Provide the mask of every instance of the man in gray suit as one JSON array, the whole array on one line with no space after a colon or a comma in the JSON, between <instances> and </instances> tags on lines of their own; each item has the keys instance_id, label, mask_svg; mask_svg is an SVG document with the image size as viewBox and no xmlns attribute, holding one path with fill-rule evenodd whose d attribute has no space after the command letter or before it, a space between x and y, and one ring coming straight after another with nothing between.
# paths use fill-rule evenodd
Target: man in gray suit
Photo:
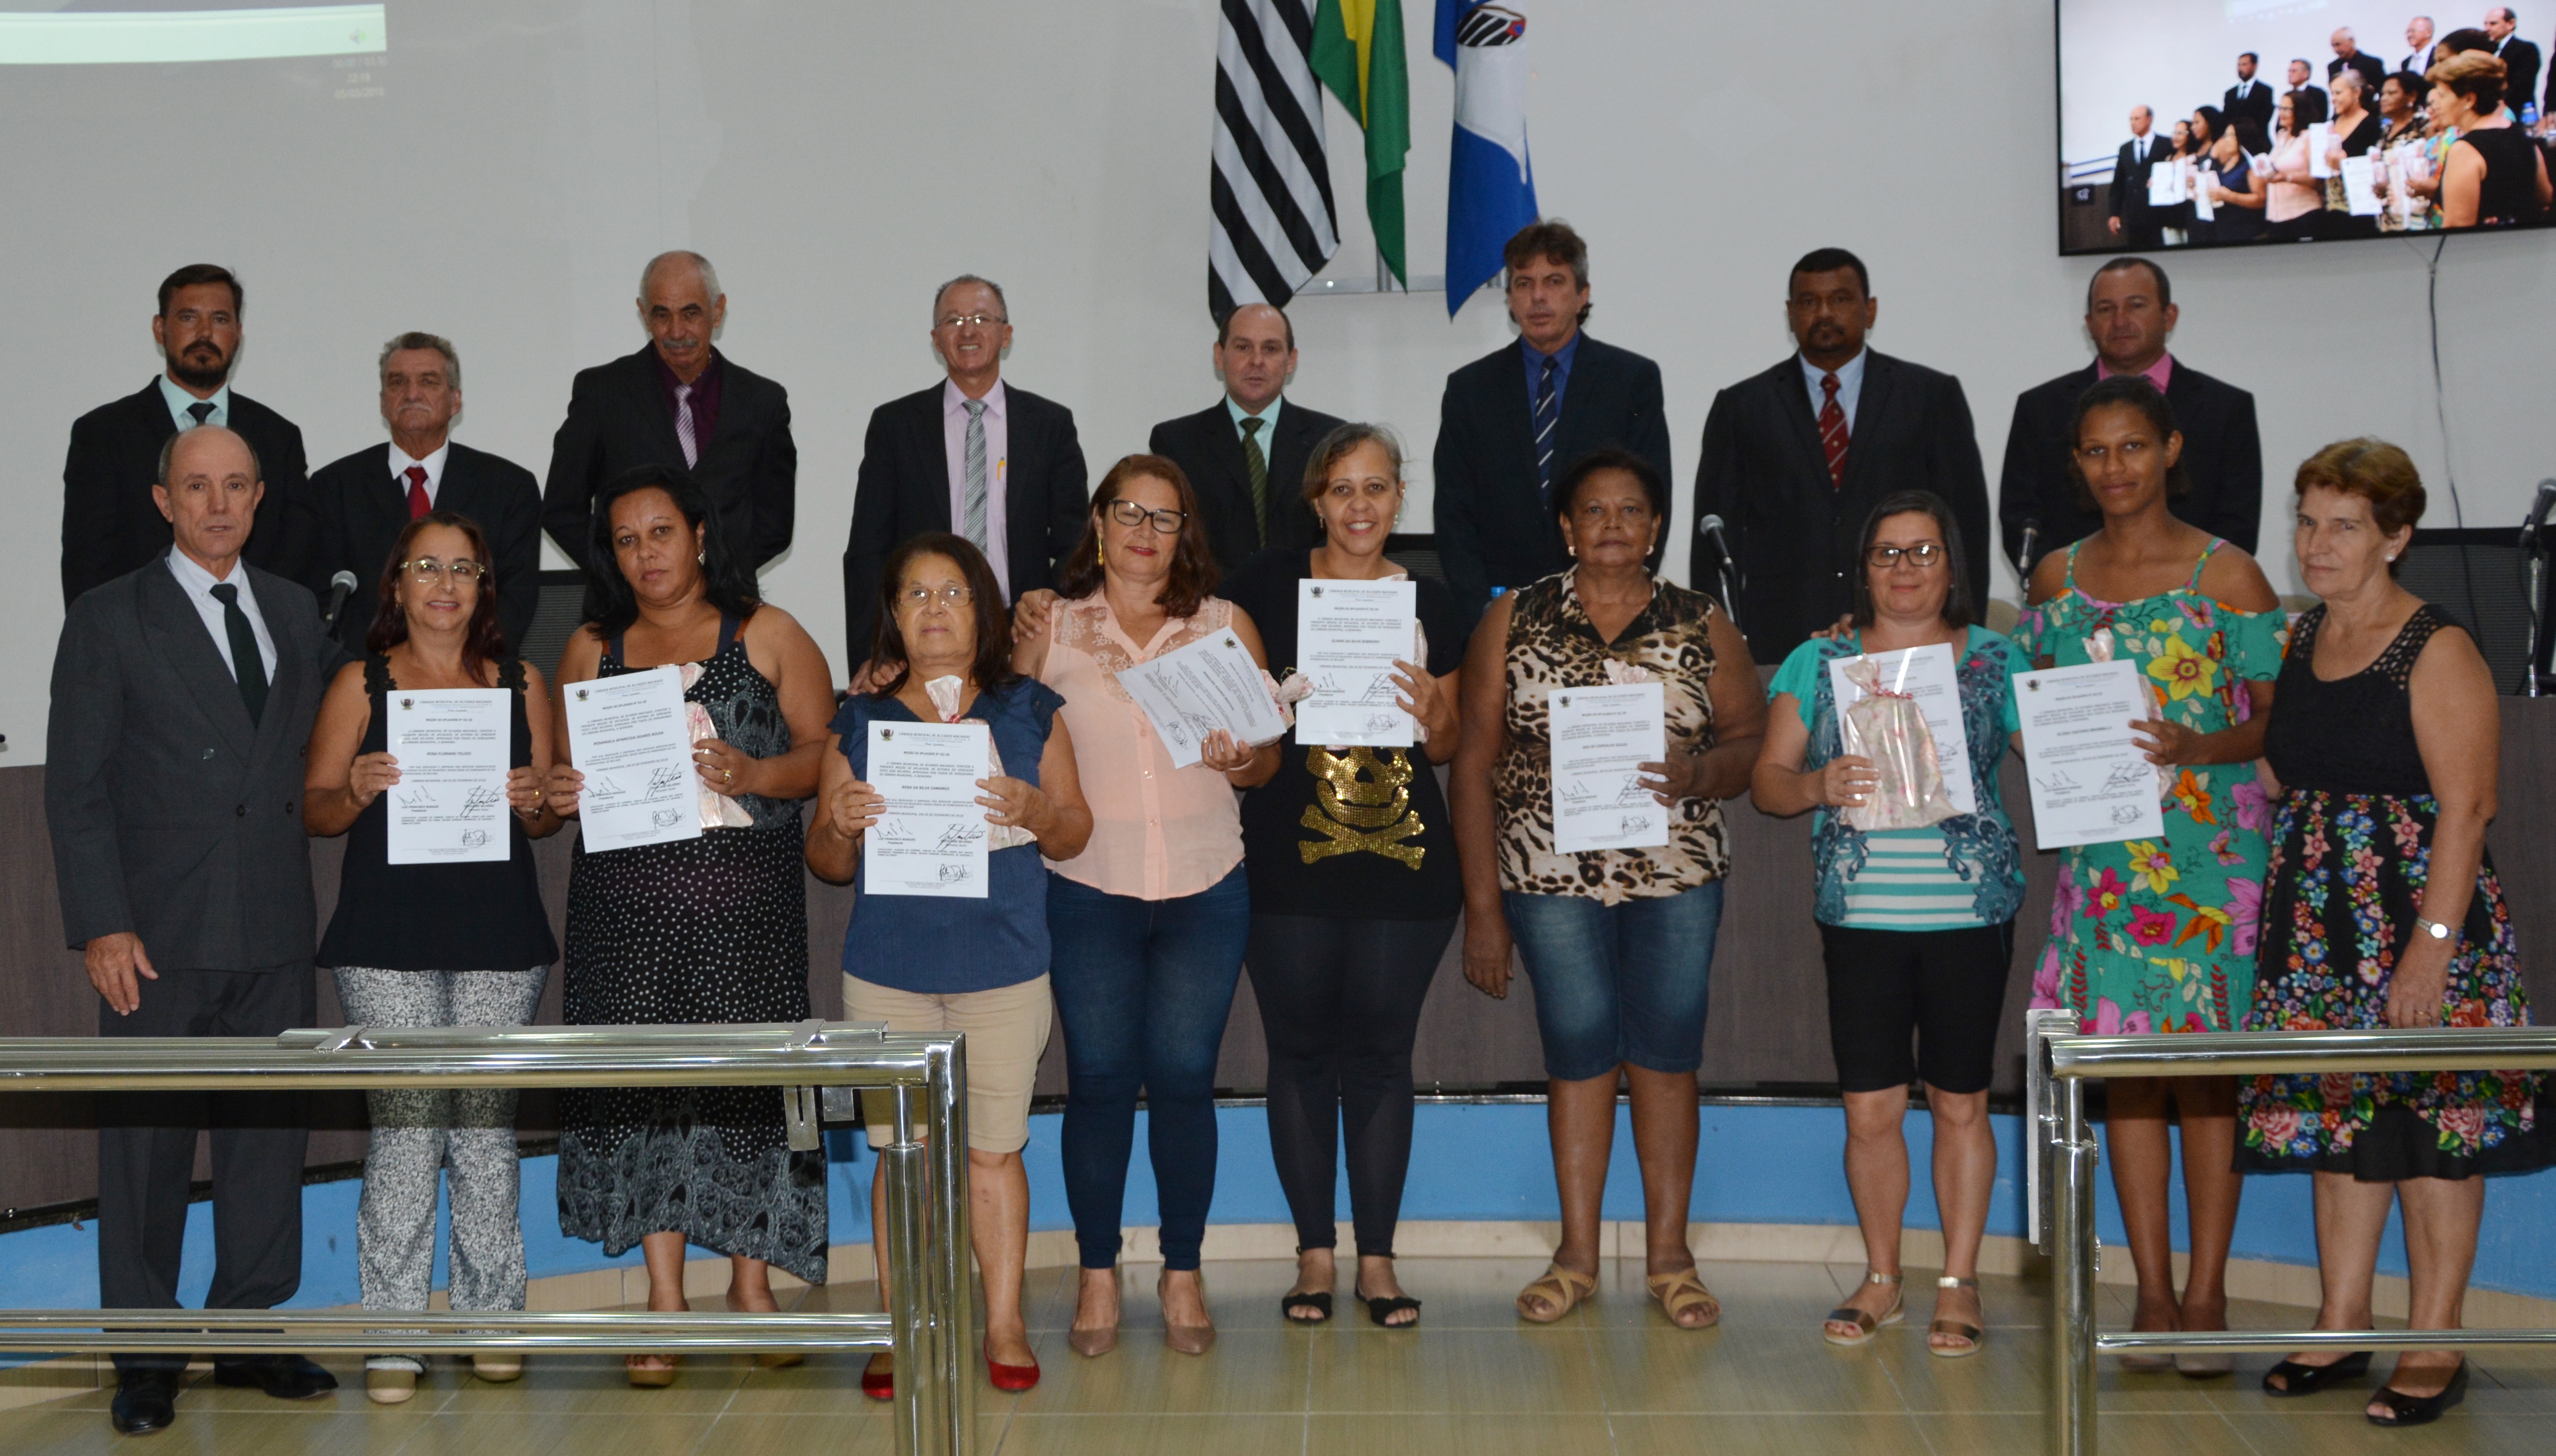
<instances>
[{"instance_id":1,"label":"man in gray suit","mask_svg":"<svg viewBox=\"0 0 2556 1456\"><path fill-rule=\"evenodd\" d=\"M255 452L231 430L209 425L169 437L152 493L175 538L169 554L83 594L68 609L53 670L46 798L64 931L103 1001L99 1028L106 1037L266 1036L315 1023L315 907L302 803L305 747L323 692L343 654L321 630L311 592L241 560L264 487ZM210 1127L216 1260L207 1308L270 1309L297 1292L302 1261L301 1180L308 1135L292 1094L223 1093L208 1096L126 1094L100 1099L98 1231L101 1308L175 1308L196 1130ZM185 1356L119 1355L113 1426L128 1435L168 1426ZM333 1377L302 1356L217 1360L215 1381L303 1399L335 1389Z\"/></svg>"}]
</instances>

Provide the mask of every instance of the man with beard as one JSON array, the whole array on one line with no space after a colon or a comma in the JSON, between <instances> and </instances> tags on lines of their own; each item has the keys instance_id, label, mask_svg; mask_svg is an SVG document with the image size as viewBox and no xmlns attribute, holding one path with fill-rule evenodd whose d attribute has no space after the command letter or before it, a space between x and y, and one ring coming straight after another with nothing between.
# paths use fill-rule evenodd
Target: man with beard
<instances>
[{"instance_id":1,"label":"man with beard","mask_svg":"<svg viewBox=\"0 0 2556 1456\"><path fill-rule=\"evenodd\" d=\"M1310 549L1321 538L1316 516L1304 506L1300 487L1314 446L1342 421L1281 398L1298 365L1291 321L1277 308L1262 302L1234 308L1222 322L1213 353L1214 366L1226 387L1224 397L1204 412L1159 423L1150 434L1148 450L1180 464L1196 491L1213 555L1220 571L1229 574L1262 548Z\"/></svg>"},{"instance_id":2,"label":"man with beard","mask_svg":"<svg viewBox=\"0 0 2556 1456\"><path fill-rule=\"evenodd\" d=\"M299 428L273 410L231 390L229 380L241 346L243 291L233 273L215 264L181 267L160 285L151 332L166 361L165 371L139 392L90 411L73 423L64 473L61 572L65 606L85 592L167 554L173 532L152 498L163 446L172 435L205 424L227 427L247 442L263 463L265 488L245 559L280 576L301 579L312 533L303 439Z\"/></svg>"},{"instance_id":3,"label":"man with beard","mask_svg":"<svg viewBox=\"0 0 2556 1456\"><path fill-rule=\"evenodd\" d=\"M1987 599L1988 509L1981 462L1964 390L1956 377L1867 349L1864 338L1878 316L1864 264L1846 249L1821 248L1800 259L1790 276L1784 312L1799 351L1773 368L1719 392L1708 416L1697 481L1698 528L1689 571L1699 583L1707 583L1716 548L1700 525L1705 516L1721 516L1737 582L1736 618L1758 663L1779 663L1814 631L1834 624L1851 609L1861 564L1853 559L1867 514L1884 497L1908 490L1929 490L1952 507L1968 577L1952 585L1975 618Z\"/></svg>"}]
</instances>

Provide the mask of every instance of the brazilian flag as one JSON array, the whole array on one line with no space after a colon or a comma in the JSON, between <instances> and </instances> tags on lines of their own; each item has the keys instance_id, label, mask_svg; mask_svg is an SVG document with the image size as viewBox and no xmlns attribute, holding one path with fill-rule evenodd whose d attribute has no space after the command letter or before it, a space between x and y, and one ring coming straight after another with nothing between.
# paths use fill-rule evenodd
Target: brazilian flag
<instances>
[{"instance_id":1,"label":"brazilian flag","mask_svg":"<svg viewBox=\"0 0 2556 1456\"><path fill-rule=\"evenodd\" d=\"M1396 279L1407 283L1402 176L1409 147L1409 82L1400 0L1320 0L1310 61L1312 70L1358 121L1364 133L1367 185L1367 214L1381 257Z\"/></svg>"}]
</instances>

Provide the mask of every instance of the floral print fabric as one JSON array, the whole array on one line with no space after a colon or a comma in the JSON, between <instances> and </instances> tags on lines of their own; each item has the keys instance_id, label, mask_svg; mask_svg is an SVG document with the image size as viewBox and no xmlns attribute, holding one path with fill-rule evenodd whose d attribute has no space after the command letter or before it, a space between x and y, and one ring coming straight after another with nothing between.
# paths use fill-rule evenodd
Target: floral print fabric
<instances>
[{"instance_id":1,"label":"floral print fabric","mask_svg":"<svg viewBox=\"0 0 2556 1456\"><path fill-rule=\"evenodd\" d=\"M2095 1033L2229 1031L2239 1025L2251 1000L2271 813L2250 764L2178 766L2161 783L2164 837L2067 850L2059 869L2048 944L2036 968L2031 1005L2073 1009ZM2095 661L2086 640L2108 632L2111 658L2136 663L2164 720L2206 734L2242 723L2251 709L2243 684L2276 677L2286 636L2284 613L2236 611L2196 590L2202 569L2223 542L2212 542L2186 587L2127 603L2102 602L2075 587L2073 546L2064 593L2022 614L2015 636L2027 654L2064 667Z\"/></svg>"}]
</instances>

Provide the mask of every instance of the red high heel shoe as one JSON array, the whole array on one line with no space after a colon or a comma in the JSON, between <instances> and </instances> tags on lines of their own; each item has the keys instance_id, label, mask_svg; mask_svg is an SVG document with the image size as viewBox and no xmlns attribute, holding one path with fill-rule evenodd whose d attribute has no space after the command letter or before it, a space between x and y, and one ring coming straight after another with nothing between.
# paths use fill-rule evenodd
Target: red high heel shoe
<instances>
[{"instance_id":1,"label":"red high heel shoe","mask_svg":"<svg viewBox=\"0 0 2556 1456\"><path fill-rule=\"evenodd\" d=\"M882 1401L892 1400L894 1395L893 1368L875 1371L865 1365L860 1381L860 1390L865 1396Z\"/></svg>"},{"instance_id":2,"label":"red high heel shoe","mask_svg":"<svg viewBox=\"0 0 2556 1456\"><path fill-rule=\"evenodd\" d=\"M1034 1362L1027 1365L1010 1365L992 1361L988 1356L986 1362L990 1383L999 1390L1011 1393L1025 1392L1035 1388L1040 1381L1041 1367Z\"/></svg>"}]
</instances>

